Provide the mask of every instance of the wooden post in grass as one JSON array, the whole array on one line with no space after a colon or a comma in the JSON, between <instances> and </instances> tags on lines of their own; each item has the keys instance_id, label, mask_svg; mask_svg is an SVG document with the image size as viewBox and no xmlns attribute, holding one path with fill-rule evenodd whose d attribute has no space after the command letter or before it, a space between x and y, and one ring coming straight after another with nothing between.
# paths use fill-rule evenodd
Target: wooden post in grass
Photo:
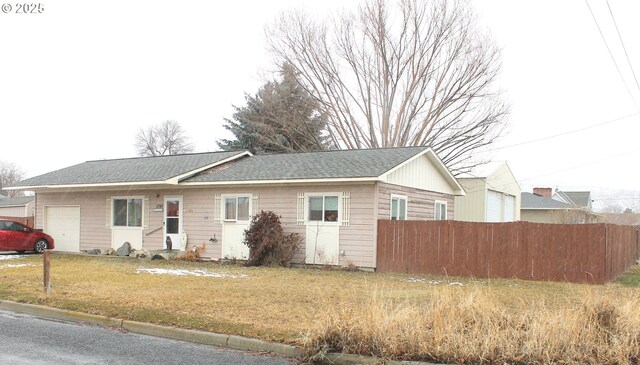
<instances>
[{"instance_id":1,"label":"wooden post in grass","mask_svg":"<svg viewBox=\"0 0 640 365\"><path fill-rule=\"evenodd\" d=\"M44 250L43 255L43 268L44 274L43 272L44 282L44 292L46 296L49 296L50 292L50 254L49 250Z\"/></svg>"}]
</instances>

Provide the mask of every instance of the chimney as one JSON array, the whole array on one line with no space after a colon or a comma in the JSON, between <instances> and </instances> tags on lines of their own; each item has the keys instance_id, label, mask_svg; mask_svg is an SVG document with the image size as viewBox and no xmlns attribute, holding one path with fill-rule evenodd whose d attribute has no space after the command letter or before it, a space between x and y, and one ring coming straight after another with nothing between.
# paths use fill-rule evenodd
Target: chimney
<instances>
[{"instance_id":1,"label":"chimney","mask_svg":"<svg viewBox=\"0 0 640 365\"><path fill-rule=\"evenodd\" d=\"M533 188L533 194L544 197L549 198L553 197L552 196L553 191L552 188L544 188L537 187Z\"/></svg>"}]
</instances>

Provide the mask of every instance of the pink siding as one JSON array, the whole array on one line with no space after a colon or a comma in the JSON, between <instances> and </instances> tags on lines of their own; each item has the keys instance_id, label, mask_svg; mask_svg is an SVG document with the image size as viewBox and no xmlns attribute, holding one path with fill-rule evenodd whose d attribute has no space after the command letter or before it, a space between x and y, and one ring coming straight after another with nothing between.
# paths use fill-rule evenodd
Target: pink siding
<instances>
[{"instance_id":1,"label":"pink siding","mask_svg":"<svg viewBox=\"0 0 640 365\"><path fill-rule=\"evenodd\" d=\"M75 192L73 193L38 193L36 201L36 228L42 229L44 224L44 219L43 215L45 206L80 206L80 249L98 248L105 249L111 247L111 230L106 227L106 212L105 204L106 194L102 192Z\"/></svg>"},{"instance_id":2,"label":"pink siding","mask_svg":"<svg viewBox=\"0 0 640 365\"><path fill-rule=\"evenodd\" d=\"M206 249L202 256L216 258L222 257L222 223L216 223L214 218L219 218L220 212L215 212L215 194L258 194L258 210L271 210L282 216L282 221L285 232L296 232L304 238L306 226L297 224L297 193L337 193L348 192L350 196L350 225L340 227L340 251L345 251L345 256L340 256L340 264L371 268L375 268L376 238L376 219L389 219L390 194L406 195L408 199L408 219L428 220L433 219L435 200L448 201L448 218L453 219L453 198L445 194L436 193L384 183L379 184L304 186L253 186L229 188L209 187L193 188L134 190L60 193L38 192L36 215L36 228L43 228L43 206L56 205L67 205L80 206L81 221L80 250L98 248L105 249L111 247L111 230L107 225L107 210L106 201L113 196L144 196L148 201L148 224L144 230L143 247L154 250L163 248L163 211L152 211L158 205L163 205L165 196L183 196L183 228L188 237L188 246L205 243ZM296 261L304 262L305 253L303 243L302 250L296 257ZM209 239L215 236L217 241L212 243Z\"/></svg>"},{"instance_id":3,"label":"pink siding","mask_svg":"<svg viewBox=\"0 0 640 365\"><path fill-rule=\"evenodd\" d=\"M136 190L57 193L39 192L37 202L36 228L43 228L43 207L50 205L69 205L80 206L81 217L80 250L98 248L105 249L111 247L111 229L107 227L107 210L106 201L113 196L143 196L148 199L148 228L144 229L143 247L154 250L163 248L163 212L154 212L153 208L164 203L164 196L183 196L183 228L188 237L188 246L205 243L206 249L203 256L217 258L222 257L222 224L214 222L221 212L215 212L215 194L258 194L258 210L271 210L282 216L282 222L286 232L295 232L305 237L305 225L297 225L297 194L316 192L350 192L351 218L350 225L340 227L340 249L345 251L346 255L340 258L340 264L345 265L352 264L372 268L375 252L374 232L375 226L373 197L374 193L374 185L337 186L274 186L270 187L200 188ZM305 261L304 243L301 251L296 258L300 262ZM217 242L208 241L215 235Z\"/></svg>"},{"instance_id":4,"label":"pink siding","mask_svg":"<svg viewBox=\"0 0 640 365\"><path fill-rule=\"evenodd\" d=\"M392 194L397 195L407 196L407 220L434 220L435 201L447 201L447 219L453 219L454 215L454 201L453 196L447 194L439 193L385 183L379 183L377 191L378 195L378 219L390 219L390 203Z\"/></svg>"}]
</instances>

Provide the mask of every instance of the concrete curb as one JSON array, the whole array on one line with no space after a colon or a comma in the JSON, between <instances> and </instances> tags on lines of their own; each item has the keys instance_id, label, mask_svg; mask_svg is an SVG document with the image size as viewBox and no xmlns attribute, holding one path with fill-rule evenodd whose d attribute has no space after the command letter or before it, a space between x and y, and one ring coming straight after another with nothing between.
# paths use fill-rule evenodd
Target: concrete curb
<instances>
[{"instance_id":1,"label":"concrete curb","mask_svg":"<svg viewBox=\"0 0 640 365\"><path fill-rule=\"evenodd\" d=\"M65 310L43 306L2 300L0 303L0 309L3 309L12 311L25 313L57 320L81 323L87 323L97 325L104 327L121 327L122 320L115 319L103 316L89 314Z\"/></svg>"},{"instance_id":2,"label":"concrete curb","mask_svg":"<svg viewBox=\"0 0 640 365\"><path fill-rule=\"evenodd\" d=\"M112 328L121 328L133 333L148 335L216 346L248 351L273 353L290 358L296 358L303 354L301 350L295 346L278 343L274 343L235 335L229 335L193 330L183 329L153 324L131 321L59 309L45 306L15 302L6 300L0 300L0 309L29 314L41 317L70 322L89 324ZM340 353L326 353L323 363L342 365L436 365L432 363L423 362L384 360L375 357Z\"/></svg>"},{"instance_id":3,"label":"concrete curb","mask_svg":"<svg viewBox=\"0 0 640 365\"><path fill-rule=\"evenodd\" d=\"M283 356L293 358L297 357L302 353L297 347L285 344L275 343L232 335L227 335L201 331L183 329L146 323L116 319L103 316L70 311L45 306L21 303L4 300L0 300L0 309L29 314L41 317L71 322L97 325L102 327L121 328L130 332L185 341L230 348L240 350L246 350L258 352L271 352Z\"/></svg>"}]
</instances>

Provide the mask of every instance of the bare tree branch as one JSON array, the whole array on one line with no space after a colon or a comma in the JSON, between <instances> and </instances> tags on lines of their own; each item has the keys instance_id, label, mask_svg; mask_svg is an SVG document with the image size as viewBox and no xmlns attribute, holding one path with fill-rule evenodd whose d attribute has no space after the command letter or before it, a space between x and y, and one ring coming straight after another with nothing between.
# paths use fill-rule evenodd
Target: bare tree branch
<instances>
[{"instance_id":1,"label":"bare tree branch","mask_svg":"<svg viewBox=\"0 0 640 365\"><path fill-rule=\"evenodd\" d=\"M0 194L11 198L23 195L23 192L18 190L6 190L8 191L1 190L5 187L10 186L22 180L24 176L23 170L18 167L15 163L0 160Z\"/></svg>"},{"instance_id":2,"label":"bare tree branch","mask_svg":"<svg viewBox=\"0 0 640 365\"><path fill-rule=\"evenodd\" d=\"M193 147L184 130L177 121L167 120L158 125L149 126L145 129L141 128L135 138L135 146L139 156L152 156L173 155L193 152Z\"/></svg>"},{"instance_id":3,"label":"bare tree branch","mask_svg":"<svg viewBox=\"0 0 640 365\"><path fill-rule=\"evenodd\" d=\"M431 146L455 173L463 172L476 162L471 162L474 155L493 142L502 134L509 109L494 86L500 69L499 51L490 40L476 29L474 14L465 0L399 0L396 7L390 6L390 0L370 0L353 13L344 13L329 19L326 23L315 21L300 11L284 13L267 31L270 49L277 64L289 64L295 69L298 83L317 100L323 109L331 139L341 148L366 148L420 145Z\"/></svg>"}]
</instances>

